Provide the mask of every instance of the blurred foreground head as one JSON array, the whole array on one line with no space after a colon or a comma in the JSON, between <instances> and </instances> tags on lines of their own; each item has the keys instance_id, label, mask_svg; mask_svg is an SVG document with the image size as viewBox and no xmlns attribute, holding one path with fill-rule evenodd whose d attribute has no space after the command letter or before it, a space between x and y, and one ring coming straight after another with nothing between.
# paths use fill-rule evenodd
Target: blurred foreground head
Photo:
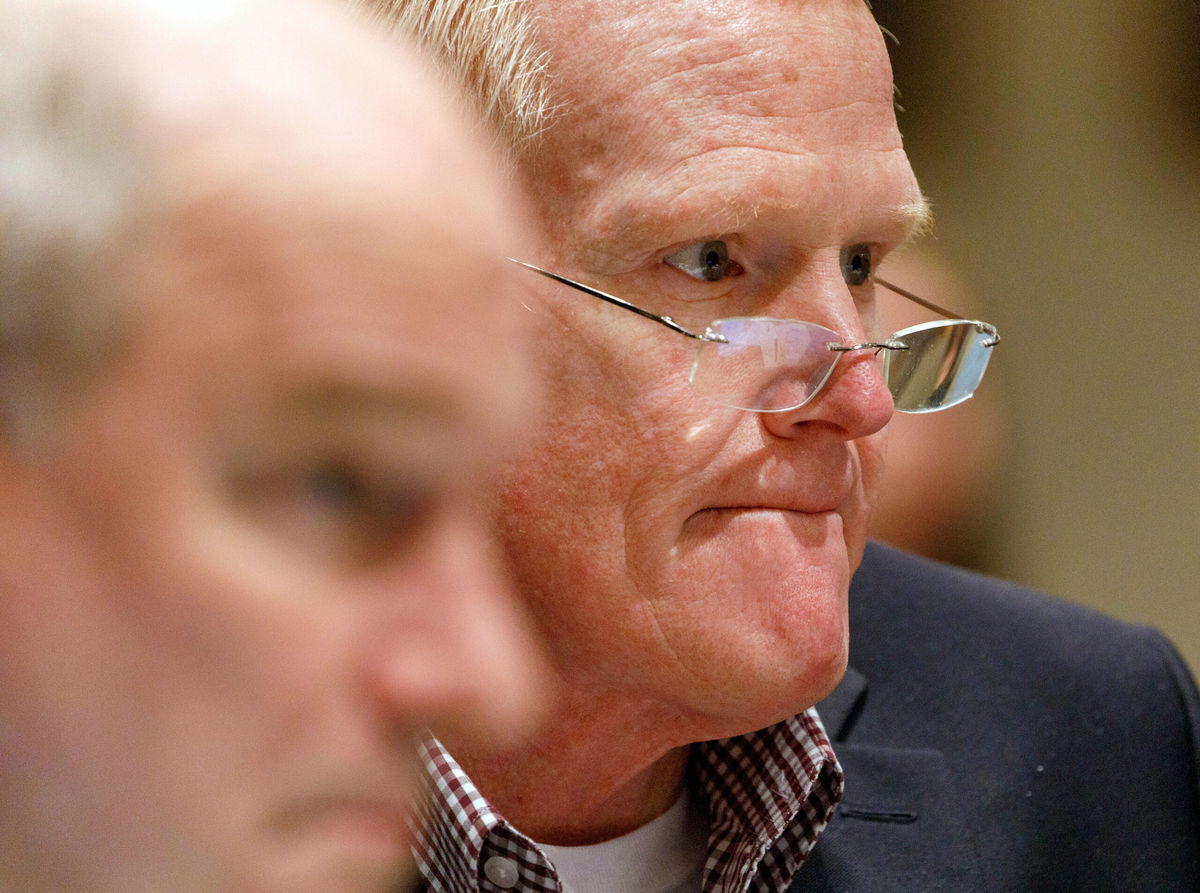
<instances>
[{"instance_id":1,"label":"blurred foreground head","mask_svg":"<svg viewBox=\"0 0 1200 893\"><path fill-rule=\"evenodd\" d=\"M514 271L503 259L523 236L507 196L455 110L413 59L323 5L278 0L28 0L0 8L0 804L0 890L389 890L404 867L409 738L431 720L485 736L520 723L534 690L526 640L484 546L472 500L480 479L523 414Z\"/></svg>"}]
</instances>

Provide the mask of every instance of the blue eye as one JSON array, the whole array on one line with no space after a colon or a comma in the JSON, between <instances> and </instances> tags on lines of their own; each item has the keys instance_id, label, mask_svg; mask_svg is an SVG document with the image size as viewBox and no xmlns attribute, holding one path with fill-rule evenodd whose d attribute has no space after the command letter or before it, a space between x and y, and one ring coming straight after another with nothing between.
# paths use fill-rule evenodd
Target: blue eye
<instances>
[{"instance_id":1,"label":"blue eye","mask_svg":"<svg viewBox=\"0 0 1200 893\"><path fill-rule=\"evenodd\" d=\"M741 272L741 266L730 260L726 243L721 240L711 240L705 242L692 244L666 257L664 262L694 278L714 282Z\"/></svg>"},{"instance_id":2,"label":"blue eye","mask_svg":"<svg viewBox=\"0 0 1200 893\"><path fill-rule=\"evenodd\" d=\"M846 283L852 286L862 285L870 279L873 267L873 259L871 246L863 244L847 247L842 250L840 260L843 278Z\"/></svg>"}]
</instances>

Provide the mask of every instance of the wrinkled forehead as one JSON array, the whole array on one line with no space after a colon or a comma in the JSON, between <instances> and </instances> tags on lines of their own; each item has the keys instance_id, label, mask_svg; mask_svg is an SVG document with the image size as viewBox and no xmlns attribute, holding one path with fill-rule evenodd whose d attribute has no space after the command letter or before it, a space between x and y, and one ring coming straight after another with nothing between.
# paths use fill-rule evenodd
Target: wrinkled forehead
<instances>
[{"instance_id":1,"label":"wrinkled forehead","mask_svg":"<svg viewBox=\"0 0 1200 893\"><path fill-rule=\"evenodd\" d=\"M745 115L768 114L783 99L796 111L823 111L861 102L890 105L892 97L891 70L879 28L862 0L683 0L667 3L626 0L595 5L570 2L552 4L544 0L543 39L551 49L554 80L570 117L583 122L599 111L624 110L630 124L670 124L685 118L697 125L712 112L739 111ZM587 15L572 14L576 6L586 7Z\"/></svg>"},{"instance_id":2,"label":"wrinkled forehead","mask_svg":"<svg viewBox=\"0 0 1200 893\"><path fill-rule=\"evenodd\" d=\"M647 192L659 188L674 196L690 187L685 171L724 153L752 150L759 163L773 155L780 161L844 150L861 158L864 169L882 156L895 155L894 194L876 199L896 206L920 202L913 183L902 183L909 174L894 116L891 70L881 33L863 0L685 0L669 3L617 0L613 3L589 5L585 16L571 3L544 9L554 77L565 112L548 135L543 174L590 215L617 216L620 209L596 206L623 193L653 199ZM781 195L820 184L796 182L776 191ZM770 199L770 188L754 190L763 199ZM595 229L595 225L576 220L570 225ZM768 181L777 171L763 169Z\"/></svg>"},{"instance_id":3,"label":"wrinkled forehead","mask_svg":"<svg viewBox=\"0 0 1200 893\"><path fill-rule=\"evenodd\" d=\"M769 106L773 89L785 89L811 111L854 101L891 101L891 72L880 30L863 0L674 0L668 4L651 0L617 0L613 3L567 2L551 4L544 0L546 24L542 38L553 47L556 82L571 92L572 105L589 98L601 106L636 95L669 103L673 94L702 83L715 101L724 96L745 96L747 81L763 94L757 107ZM576 7L586 7L587 15L571 14Z\"/></svg>"}]
</instances>

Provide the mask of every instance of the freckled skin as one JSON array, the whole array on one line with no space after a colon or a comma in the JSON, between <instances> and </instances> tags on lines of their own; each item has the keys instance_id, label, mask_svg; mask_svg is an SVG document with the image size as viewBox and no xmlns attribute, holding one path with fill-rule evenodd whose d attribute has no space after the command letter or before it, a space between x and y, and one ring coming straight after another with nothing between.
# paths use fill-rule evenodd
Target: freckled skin
<instances>
[{"instance_id":1,"label":"freckled skin","mask_svg":"<svg viewBox=\"0 0 1200 893\"><path fill-rule=\"evenodd\" d=\"M532 284L538 367L548 385L550 410L504 473L495 516L519 585L548 638L565 686L559 721L521 755L465 754L509 817L556 836L566 827L628 827L655 813L650 801L677 782L681 764L672 749L696 740L751 731L807 708L837 684L847 656L846 594L862 551L892 406L875 357L847 356L820 397L798 411L756 415L718 407L692 392L685 380L694 349L687 338L540 280ZM526 169L551 240L539 263L659 312L678 311L701 319L741 313L797 318L825 325L852 341L865 340L873 312L843 282L839 262L841 248L865 241L884 253L905 237L890 211L920 201L893 116L890 68L878 29L861 0L547 3L537 4L566 111L549 133L539 158ZM671 294L696 294L693 283L661 261L675 249L721 236L746 272L686 306ZM555 778L555 796L537 790L538 778Z\"/></svg>"}]
</instances>

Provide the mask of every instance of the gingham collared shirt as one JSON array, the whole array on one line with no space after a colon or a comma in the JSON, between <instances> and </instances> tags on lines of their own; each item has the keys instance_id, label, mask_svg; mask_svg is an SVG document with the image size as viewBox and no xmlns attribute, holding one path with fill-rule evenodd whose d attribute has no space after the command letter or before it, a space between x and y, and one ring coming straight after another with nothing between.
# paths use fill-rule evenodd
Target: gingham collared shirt
<instances>
[{"instance_id":1,"label":"gingham collared shirt","mask_svg":"<svg viewBox=\"0 0 1200 893\"><path fill-rule=\"evenodd\" d=\"M709 824L709 842L701 893L780 893L785 890L831 816L842 793L843 776L816 710L809 711L750 735L693 744L688 770L690 786L705 795ZM507 823L482 795L444 747L433 736L426 736L420 747L424 768L425 800L414 816L414 852L428 891L452 893L562 893L554 867L531 840Z\"/></svg>"}]
</instances>

